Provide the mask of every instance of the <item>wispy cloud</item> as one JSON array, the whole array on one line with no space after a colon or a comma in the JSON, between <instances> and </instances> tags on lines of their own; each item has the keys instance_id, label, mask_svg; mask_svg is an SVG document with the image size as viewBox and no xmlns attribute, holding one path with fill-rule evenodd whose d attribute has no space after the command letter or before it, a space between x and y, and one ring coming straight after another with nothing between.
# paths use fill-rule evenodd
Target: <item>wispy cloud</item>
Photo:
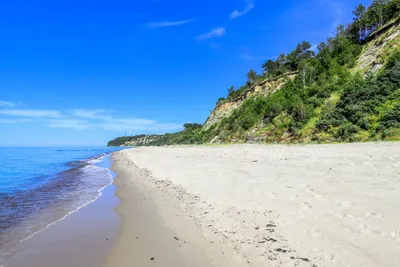
<instances>
[{"instance_id":1,"label":"wispy cloud","mask_svg":"<svg viewBox=\"0 0 400 267\"><path fill-rule=\"evenodd\" d=\"M15 104L10 102L4 101L0 101L0 107L13 107L17 105Z\"/></svg>"},{"instance_id":2,"label":"wispy cloud","mask_svg":"<svg viewBox=\"0 0 400 267\"><path fill-rule=\"evenodd\" d=\"M105 130L110 131L119 131L121 132L126 130L129 131L141 131L164 132L182 129L182 125L178 124L168 123L160 123L155 121L149 124L147 123L140 123L140 121L135 122L137 123L132 122L130 123L105 123L99 126Z\"/></svg>"},{"instance_id":3,"label":"wispy cloud","mask_svg":"<svg viewBox=\"0 0 400 267\"><path fill-rule=\"evenodd\" d=\"M210 32L197 36L193 39L198 40L203 40L213 38L221 37L225 35L226 33L226 29L223 27L219 27L212 29Z\"/></svg>"},{"instance_id":4,"label":"wispy cloud","mask_svg":"<svg viewBox=\"0 0 400 267\"><path fill-rule=\"evenodd\" d=\"M211 48L216 49L220 49L221 47L222 46L218 43L210 43L208 44Z\"/></svg>"},{"instance_id":5,"label":"wispy cloud","mask_svg":"<svg viewBox=\"0 0 400 267\"><path fill-rule=\"evenodd\" d=\"M144 119L134 118L132 119L114 119L114 121L120 123L124 124L139 125L151 125L156 124L156 121L148 119Z\"/></svg>"},{"instance_id":6,"label":"wispy cloud","mask_svg":"<svg viewBox=\"0 0 400 267\"><path fill-rule=\"evenodd\" d=\"M121 117L115 116L114 111L107 109L74 109L62 111L52 110L22 109L14 109L9 107L6 109L0 110L0 115L3 115L7 117L0 118L0 124L11 124L33 122L45 123L52 128L64 128L80 130L92 129L101 129L109 131L123 131L160 132L164 132L182 129L182 124L169 123L167 122L160 122L155 120L143 118Z\"/></svg>"},{"instance_id":7,"label":"wispy cloud","mask_svg":"<svg viewBox=\"0 0 400 267\"><path fill-rule=\"evenodd\" d=\"M82 130L92 128L92 124L87 121L83 120L73 119L63 119L59 120L52 120L49 126L53 128L69 128L73 129Z\"/></svg>"},{"instance_id":8,"label":"wispy cloud","mask_svg":"<svg viewBox=\"0 0 400 267\"><path fill-rule=\"evenodd\" d=\"M22 118L18 118L16 119L0 119L0 124L7 124L24 123L31 122L34 120L30 119Z\"/></svg>"},{"instance_id":9,"label":"wispy cloud","mask_svg":"<svg viewBox=\"0 0 400 267\"><path fill-rule=\"evenodd\" d=\"M0 124L13 124L18 122L16 120L6 119L0 119Z\"/></svg>"},{"instance_id":10,"label":"wispy cloud","mask_svg":"<svg viewBox=\"0 0 400 267\"><path fill-rule=\"evenodd\" d=\"M29 122L33 122L34 120L33 119L23 118L19 118L15 120L18 122L23 122L24 123Z\"/></svg>"},{"instance_id":11,"label":"wispy cloud","mask_svg":"<svg viewBox=\"0 0 400 267\"><path fill-rule=\"evenodd\" d=\"M255 7L252 0L246 0L247 4L245 10L241 11L236 10L231 13L230 16L230 20L236 19L237 18L248 13Z\"/></svg>"},{"instance_id":12,"label":"wispy cloud","mask_svg":"<svg viewBox=\"0 0 400 267\"><path fill-rule=\"evenodd\" d=\"M332 23L331 26L331 35L335 35L336 33L336 29L342 22L343 12L341 7L339 3L335 1L331 1L327 0L326 1L322 1L330 5L332 11L333 10L335 13L335 19Z\"/></svg>"},{"instance_id":13,"label":"wispy cloud","mask_svg":"<svg viewBox=\"0 0 400 267\"><path fill-rule=\"evenodd\" d=\"M195 21L195 18L190 19L181 21L171 21L157 22L149 23L147 26L150 28L156 28L167 27L178 26L190 23Z\"/></svg>"},{"instance_id":14,"label":"wispy cloud","mask_svg":"<svg viewBox=\"0 0 400 267\"><path fill-rule=\"evenodd\" d=\"M71 110L71 116L76 117L90 119L110 120L112 119L112 116L109 114L113 111L105 109L86 110L88 109L75 109Z\"/></svg>"},{"instance_id":15,"label":"wispy cloud","mask_svg":"<svg viewBox=\"0 0 400 267\"><path fill-rule=\"evenodd\" d=\"M24 109L6 109L4 110L0 110L0 114L5 115L11 116L28 117L55 118L60 117L61 115L59 111L51 110L44 110Z\"/></svg>"},{"instance_id":16,"label":"wispy cloud","mask_svg":"<svg viewBox=\"0 0 400 267\"><path fill-rule=\"evenodd\" d=\"M275 57L259 56L255 56L251 54L242 54L241 56L240 54L240 58L246 60L267 60L269 58L273 58Z\"/></svg>"},{"instance_id":17,"label":"wispy cloud","mask_svg":"<svg viewBox=\"0 0 400 267\"><path fill-rule=\"evenodd\" d=\"M107 121L99 126L105 130L112 131L143 131L162 132L182 129L182 124L169 123L165 123L159 122L155 120L138 118L114 118L110 121Z\"/></svg>"}]
</instances>

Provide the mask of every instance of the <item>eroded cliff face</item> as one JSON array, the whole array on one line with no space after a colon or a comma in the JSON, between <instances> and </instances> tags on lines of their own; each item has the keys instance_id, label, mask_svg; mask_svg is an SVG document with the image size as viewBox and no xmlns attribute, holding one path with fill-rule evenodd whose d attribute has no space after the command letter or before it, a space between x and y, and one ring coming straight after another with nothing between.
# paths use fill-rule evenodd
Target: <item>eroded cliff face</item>
<instances>
[{"instance_id":1,"label":"eroded cliff face","mask_svg":"<svg viewBox=\"0 0 400 267\"><path fill-rule=\"evenodd\" d=\"M145 146L158 141L164 136L161 135L150 135L146 136L143 136L139 138L135 138L134 140L129 141L124 144L124 146Z\"/></svg>"},{"instance_id":2,"label":"eroded cliff face","mask_svg":"<svg viewBox=\"0 0 400 267\"><path fill-rule=\"evenodd\" d=\"M252 96L260 94L267 95L281 89L286 82L294 79L298 72L290 72L276 78L268 79L261 83L255 85L249 89L244 92L241 96L233 100L227 102L217 107L212 111L203 128L204 130L208 130L213 125L220 122L223 118L227 117L236 109L241 106L246 99Z\"/></svg>"},{"instance_id":3,"label":"eroded cliff face","mask_svg":"<svg viewBox=\"0 0 400 267\"><path fill-rule=\"evenodd\" d=\"M378 31L372 34L369 41L364 48L357 62L357 67L354 69L357 71L361 71L364 73L370 72L375 73L383 67L385 60L386 56L391 54L396 49L400 48L400 44L399 40L400 34L400 18L397 18Z\"/></svg>"},{"instance_id":4,"label":"eroded cliff face","mask_svg":"<svg viewBox=\"0 0 400 267\"><path fill-rule=\"evenodd\" d=\"M356 72L360 71L365 74L369 72L375 73L383 67L387 56L397 49L400 49L400 44L399 40L400 34L400 18L397 18L381 29L371 35L369 39L357 61L356 67L352 70ZM245 92L238 98L227 102L215 108L211 113L204 125L203 130L207 130L212 126L220 122L223 118L227 117L236 109L240 107L247 98L259 94L267 95L281 89L288 80L293 80L296 76L298 72L291 72L276 78L267 80L254 86Z\"/></svg>"}]
</instances>

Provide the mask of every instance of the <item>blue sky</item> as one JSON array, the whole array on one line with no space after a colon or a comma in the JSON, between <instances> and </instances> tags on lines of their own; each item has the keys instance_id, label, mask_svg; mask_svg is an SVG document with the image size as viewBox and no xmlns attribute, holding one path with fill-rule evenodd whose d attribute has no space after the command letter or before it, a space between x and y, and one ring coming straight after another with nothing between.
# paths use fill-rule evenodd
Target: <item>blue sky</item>
<instances>
[{"instance_id":1,"label":"blue sky","mask_svg":"<svg viewBox=\"0 0 400 267\"><path fill-rule=\"evenodd\" d=\"M150 0L130 1L126 0L94 1L61 0L57 1L44 0L28 1L15 0L2 3L0 16L0 146L103 145L112 138L123 135L126 129L130 134L176 132L186 122L204 123L219 97L226 96L227 88L233 85L238 87L245 82L247 70L254 68L261 73L261 65L268 59L290 51L300 42L305 40L315 45L332 35L336 26L341 23L346 24L352 20L352 11L359 2L369 6L371 0L289 0L285 1L249 0Z\"/></svg>"}]
</instances>

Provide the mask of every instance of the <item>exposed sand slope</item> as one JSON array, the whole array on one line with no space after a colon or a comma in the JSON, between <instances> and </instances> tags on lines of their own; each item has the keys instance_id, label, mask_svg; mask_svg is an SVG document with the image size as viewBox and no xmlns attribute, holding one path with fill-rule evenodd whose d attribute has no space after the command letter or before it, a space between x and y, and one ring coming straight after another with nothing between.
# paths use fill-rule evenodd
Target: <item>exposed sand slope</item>
<instances>
[{"instance_id":1,"label":"exposed sand slope","mask_svg":"<svg viewBox=\"0 0 400 267\"><path fill-rule=\"evenodd\" d=\"M134 172L140 168L144 184L152 188L150 197L158 193L173 203L174 211L187 221L193 222L203 235L203 239L192 239L192 243L203 251L207 258L213 259L214 266L400 266L400 143L390 143L382 144L359 144L294 146L247 146L139 148L118 152L119 165ZM164 225L185 236L186 226L178 218L174 221L167 219ZM160 218L168 218L169 210L164 208L162 202L154 197L154 204L158 209ZM221 248L220 254L215 248L216 243Z\"/></svg>"}]
</instances>

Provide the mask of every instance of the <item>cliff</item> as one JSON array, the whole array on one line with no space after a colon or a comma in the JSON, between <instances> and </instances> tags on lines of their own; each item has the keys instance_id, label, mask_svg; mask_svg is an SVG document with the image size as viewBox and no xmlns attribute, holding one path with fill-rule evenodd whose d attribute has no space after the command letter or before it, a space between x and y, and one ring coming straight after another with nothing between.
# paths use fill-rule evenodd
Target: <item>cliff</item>
<instances>
[{"instance_id":1,"label":"cliff","mask_svg":"<svg viewBox=\"0 0 400 267\"><path fill-rule=\"evenodd\" d=\"M366 74L369 70L370 72L375 73L382 68L387 57L391 54L396 50L400 48L399 38L400 32L400 18L397 18L392 21L380 29L371 34L366 44L363 48L363 50L357 61L357 65L354 71L361 71Z\"/></svg>"},{"instance_id":2,"label":"cliff","mask_svg":"<svg viewBox=\"0 0 400 267\"><path fill-rule=\"evenodd\" d=\"M382 68L387 56L397 49L398 49L400 45L399 41L400 29L400 18L397 18L371 34L359 57L358 57L356 66L353 71L355 72L360 71L364 73L370 72L375 73ZM240 107L247 98L257 95L267 95L275 92L283 87L286 82L295 78L299 71L295 71L286 73L278 77L267 79L264 81L253 86L237 98L215 107L206 121L203 129L207 130L212 126L220 122L224 118L228 117L232 112L234 110Z\"/></svg>"},{"instance_id":3,"label":"cliff","mask_svg":"<svg viewBox=\"0 0 400 267\"><path fill-rule=\"evenodd\" d=\"M119 137L109 142L108 141L108 146L146 146L158 141L164 136L162 135L139 135L135 136L129 136Z\"/></svg>"},{"instance_id":4,"label":"cliff","mask_svg":"<svg viewBox=\"0 0 400 267\"><path fill-rule=\"evenodd\" d=\"M242 94L237 98L216 107L211 113L209 117L206 121L203 128L204 130L208 130L210 127L219 122L224 118L229 116L233 111L242 105L244 101L250 97L261 94L266 96L271 93L273 93L283 87L284 84L289 80L293 80L298 72L296 71L294 72L289 72L285 74L275 78L266 79L266 80L253 86Z\"/></svg>"}]
</instances>

